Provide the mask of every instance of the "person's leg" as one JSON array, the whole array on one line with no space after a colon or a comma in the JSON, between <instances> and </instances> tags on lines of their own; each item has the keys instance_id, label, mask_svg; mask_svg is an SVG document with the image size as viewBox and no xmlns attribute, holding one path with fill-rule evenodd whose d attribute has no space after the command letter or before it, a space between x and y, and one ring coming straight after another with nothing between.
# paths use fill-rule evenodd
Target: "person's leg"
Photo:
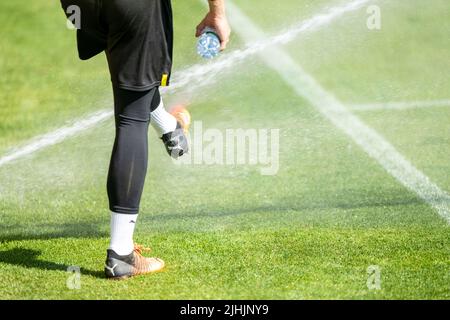
<instances>
[{"instance_id":1,"label":"person's leg","mask_svg":"<svg viewBox=\"0 0 450 320\"><path fill-rule=\"evenodd\" d=\"M158 100L161 101L151 113L151 124L163 142L168 153L172 157L176 159L189 151L189 147L186 133L190 124L190 115L188 119L181 114L181 110L176 109L169 113L165 108L162 99L156 95L154 96L155 106ZM187 110L183 109L186 114Z\"/></svg>"},{"instance_id":2,"label":"person's leg","mask_svg":"<svg viewBox=\"0 0 450 320\"><path fill-rule=\"evenodd\" d=\"M157 258L147 258L141 255L143 247L134 245L133 234L139 210L140 201L143 190L147 168L148 154L147 133L150 120L150 114L159 104L160 97L157 87L141 92L130 91L114 87L116 135L108 175L107 189L111 213L111 239L105 264L105 275L109 278L119 279L141 274L151 273L164 269L164 261Z\"/></svg>"},{"instance_id":3,"label":"person's leg","mask_svg":"<svg viewBox=\"0 0 450 320\"><path fill-rule=\"evenodd\" d=\"M160 138L165 134L175 131L177 126L177 122L176 118L165 109L162 99L160 99L160 102L156 108L151 113L151 124L157 133Z\"/></svg>"},{"instance_id":4,"label":"person's leg","mask_svg":"<svg viewBox=\"0 0 450 320\"><path fill-rule=\"evenodd\" d=\"M148 126L150 122L150 113L159 103L159 97L158 88L142 92L138 92L115 88L114 90L116 135L109 169L107 187L110 209L112 213L111 220L111 239L110 248L120 255L130 254L133 250L133 234L146 175L148 158Z\"/></svg>"}]
</instances>

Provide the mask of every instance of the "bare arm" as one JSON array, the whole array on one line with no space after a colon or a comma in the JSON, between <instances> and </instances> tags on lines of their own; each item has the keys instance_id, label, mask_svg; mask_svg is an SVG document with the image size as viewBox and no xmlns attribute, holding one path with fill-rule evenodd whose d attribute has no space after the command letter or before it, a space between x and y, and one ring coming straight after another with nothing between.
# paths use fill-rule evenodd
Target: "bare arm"
<instances>
[{"instance_id":1,"label":"bare arm","mask_svg":"<svg viewBox=\"0 0 450 320\"><path fill-rule=\"evenodd\" d=\"M202 21L197 27L196 33L196 37L200 36L204 28L209 27L215 29L221 41L221 50L224 50L229 42L231 30L226 16L225 5L225 0L208 0L209 4L209 11L205 17Z\"/></svg>"}]
</instances>

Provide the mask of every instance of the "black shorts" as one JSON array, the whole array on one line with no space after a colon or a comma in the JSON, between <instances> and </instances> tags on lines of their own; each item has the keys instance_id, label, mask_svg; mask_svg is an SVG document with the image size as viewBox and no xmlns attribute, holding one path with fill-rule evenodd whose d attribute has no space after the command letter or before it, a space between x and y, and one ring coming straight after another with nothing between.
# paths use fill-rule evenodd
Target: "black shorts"
<instances>
[{"instance_id":1,"label":"black shorts","mask_svg":"<svg viewBox=\"0 0 450 320\"><path fill-rule=\"evenodd\" d=\"M172 65L173 35L172 9L170 0L61 0L62 6L68 17L73 14L67 12L67 8L72 5L79 6L81 14L81 27L77 32L78 51L80 59L86 60L103 51L106 52L112 83L119 88L137 91L145 91L157 86L168 86Z\"/></svg>"}]
</instances>

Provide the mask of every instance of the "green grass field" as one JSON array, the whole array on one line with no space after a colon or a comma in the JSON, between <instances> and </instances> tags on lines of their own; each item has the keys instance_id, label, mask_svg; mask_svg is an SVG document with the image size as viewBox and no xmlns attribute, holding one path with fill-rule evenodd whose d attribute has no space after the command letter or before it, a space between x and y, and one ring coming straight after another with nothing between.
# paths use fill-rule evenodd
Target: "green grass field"
<instances>
[{"instance_id":1,"label":"green grass field","mask_svg":"<svg viewBox=\"0 0 450 320\"><path fill-rule=\"evenodd\" d=\"M185 88L165 95L166 105L188 100L194 120L202 120L204 128L276 128L280 129L280 160L278 173L273 176L262 176L257 165L176 165L168 157L154 132L150 131L150 163L135 240L152 248L153 254L165 260L168 266L163 273L116 282L103 279L103 265L108 244L109 218L106 194L106 176L114 133L111 119L74 137L0 167L0 299L450 299L450 236L448 222L431 206L401 184L352 140L318 112L315 107L295 93L282 77L255 55L218 75L214 82L198 88ZM282 48L329 92L347 105L450 99L449 18L448 0L378 1L382 14L382 30L367 30L365 7L343 16L328 26L298 37ZM78 62L73 31L68 31L58 1L41 0L30 2L8 0L0 2L0 74L0 158L34 137L51 131L97 110L111 108L111 92L105 57L101 55L87 62ZM450 193L450 106L398 110L384 109L354 112L365 124L374 129L444 192ZM279 4L268 0L253 1L235 0L235 4L268 35L273 35L332 6L342 4L344 0L286 0ZM173 0L176 40L174 82L179 71L204 62L195 55L194 29L206 11L200 1ZM81 289L67 288L68 266L81 267ZM375 290L367 287L368 266L379 266L381 287ZM245 44L236 32L222 59Z\"/></svg>"}]
</instances>

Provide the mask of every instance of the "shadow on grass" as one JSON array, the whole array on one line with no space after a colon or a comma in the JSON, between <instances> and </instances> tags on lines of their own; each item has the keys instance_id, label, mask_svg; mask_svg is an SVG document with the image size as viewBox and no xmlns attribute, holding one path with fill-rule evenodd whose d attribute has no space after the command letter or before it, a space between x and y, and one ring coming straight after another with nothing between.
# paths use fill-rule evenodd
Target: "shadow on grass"
<instances>
[{"instance_id":1,"label":"shadow on grass","mask_svg":"<svg viewBox=\"0 0 450 320\"><path fill-rule=\"evenodd\" d=\"M30 232L30 226L23 226L19 224L5 226L3 230L3 234L0 234L0 243L5 242L28 240L47 240L61 238L100 238L110 236L106 231L99 230L102 223L109 222L106 218L104 221L86 221L74 223L54 224L37 224L33 226L33 230L52 230L49 231L37 233L33 231Z\"/></svg>"},{"instance_id":2,"label":"shadow on grass","mask_svg":"<svg viewBox=\"0 0 450 320\"><path fill-rule=\"evenodd\" d=\"M96 221L88 221L90 222L68 223L59 225L51 224L39 224L34 226L33 230L52 230L46 232L38 233L30 232L29 226L14 225L10 225L4 228L6 234L0 234L0 244L14 241L41 240L49 240L61 238L72 238L79 239L108 237L108 233L104 231L99 231L100 222ZM41 251L32 249L22 248L15 248L4 251L0 251L0 262L4 263L28 268L32 268L51 271L67 271L69 265L54 263L56 262L40 260ZM89 275L98 278L105 278L103 271L90 270L81 267L81 275Z\"/></svg>"},{"instance_id":3,"label":"shadow on grass","mask_svg":"<svg viewBox=\"0 0 450 320\"><path fill-rule=\"evenodd\" d=\"M40 260L39 257L41 255L41 251L36 250L32 249L20 248L16 248L4 251L0 251L0 262L3 263L27 268L31 268L52 271L67 271L70 266L68 265L55 263L50 261ZM89 275L98 278L105 278L104 273L100 271L89 270L81 267L81 275Z\"/></svg>"}]
</instances>

